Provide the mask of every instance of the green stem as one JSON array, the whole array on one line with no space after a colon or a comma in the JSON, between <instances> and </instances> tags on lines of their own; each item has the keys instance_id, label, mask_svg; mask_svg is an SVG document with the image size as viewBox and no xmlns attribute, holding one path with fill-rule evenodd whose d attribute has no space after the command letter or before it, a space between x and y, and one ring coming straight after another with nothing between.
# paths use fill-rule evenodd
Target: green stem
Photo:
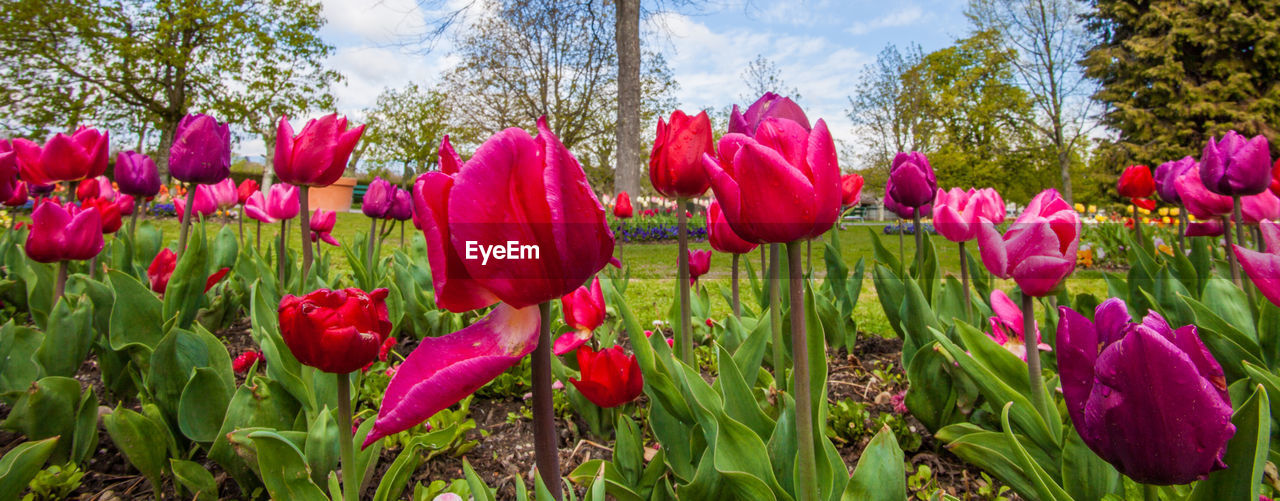
<instances>
[{"instance_id":1,"label":"green stem","mask_svg":"<svg viewBox=\"0 0 1280 501\"><path fill-rule=\"evenodd\" d=\"M923 267L924 255L923 248L923 231L921 225L920 207L916 209L913 213L913 233L915 237L915 241L916 247L915 251L916 255L916 274L918 278L924 273Z\"/></svg>"},{"instance_id":2,"label":"green stem","mask_svg":"<svg viewBox=\"0 0 1280 501\"><path fill-rule=\"evenodd\" d=\"M1039 341L1035 336L1036 330L1034 311L1034 304L1035 298L1022 291L1022 304L1024 341L1028 371L1029 384L1032 404L1036 411L1042 416L1048 416L1044 393L1044 385L1041 373L1041 363L1038 345Z\"/></svg>"},{"instance_id":3,"label":"green stem","mask_svg":"<svg viewBox=\"0 0 1280 501\"><path fill-rule=\"evenodd\" d=\"M288 219L280 221L280 231L278 237L278 244L276 260L277 262L277 276L279 284L279 292L283 293L285 286L285 262L287 255L287 246L286 241L287 227Z\"/></svg>"},{"instance_id":4,"label":"green stem","mask_svg":"<svg viewBox=\"0 0 1280 501\"><path fill-rule=\"evenodd\" d=\"M1178 219L1178 232L1179 252L1185 252L1186 246L1186 236L1185 236L1187 224L1187 219L1185 210L1179 210Z\"/></svg>"},{"instance_id":5,"label":"green stem","mask_svg":"<svg viewBox=\"0 0 1280 501\"><path fill-rule=\"evenodd\" d=\"M680 295L680 320L679 341L681 346L682 360L691 367L695 367L694 352L692 345L690 309L690 292L689 275L687 218L684 211L685 199L681 197L677 199L678 236L678 280Z\"/></svg>"},{"instance_id":6,"label":"green stem","mask_svg":"<svg viewBox=\"0 0 1280 501\"><path fill-rule=\"evenodd\" d=\"M343 499L347 501L357 501L360 492L359 478L354 459L354 448L352 424L352 416L349 373L336 373L338 394L338 410L337 414L339 433Z\"/></svg>"},{"instance_id":7,"label":"green stem","mask_svg":"<svg viewBox=\"0 0 1280 501\"><path fill-rule=\"evenodd\" d=\"M369 275L372 276L373 271L374 257L375 237L377 228L377 220L374 218L370 218L370 227L367 245L366 268Z\"/></svg>"},{"instance_id":8,"label":"green stem","mask_svg":"<svg viewBox=\"0 0 1280 501\"><path fill-rule=\"evenodd\" d=\"M194 202L197 186L195 183L191 183L187 193L186 201L183 219L180 230L178 250L177 257L180 258L185 250L188 237L190 224L193 218L194 206Z\"/></svg>"},{"instance_id":9,"label":"green stem","mask_svg":"<svg viewBox=\"0 0 1280 501\"><path fill-rule=\"evenodd\" d=\"M904 241L905 223L906 219L899 218L898 232L899 242L899 255L900 261L905 261L905 246Z\"/></svg>"},{"instance_id":10,"label":"green stem","mask_svg":"<svg viewBox=\"0 0 1280 501\"><path fill-rule=\"evenodd\" d=\"M732 256L731 279L732 302L732 306L735 317L741 318L741 307L739 295L739 264L740 254L734 253Z\"/></svg>"},{"instance_id":11,"label":"green stem","mask_svg":"<svg viewBox=\"0 0 1280 501\"><path fill-rule=\"evenodd\" d=\"M1235 254L1233 250L1233 238L1231 224L1231 220L1223 217L1224 225L1224 236L1226 240L1225 252L1230 266L1232 281L1238 287L1243 288L1239 266L1235 258ZM1235 210L1239 215L1239 207L1237 203Z\"/></svg>"},{"instance_id":12,"label":"green stem","mask_svg":"<svg viewBox=\"0 0 1280 501\"><path fill-rule=\"evenodd\" d=\"M63 297L65 293L65 287L68 276L68 262L64 260L63 261L59 261L55 286L54 304L56 305L57 301Z\"/></svg>"},{"instance_id":13,"label":"green stem","mask_svg":"<svg viewBox=\"0 0 1280 501\"><path fill-rule=\"evenodd\" d=\"M969 271L969 265L964 241L958 242L959 248L960 267L962 282L962 287L964 294L966 321L972 323L972 308Z\"/></svg>"},{"instance_id":14,"label":"green stem","mask_svg":"<svg viewBox=\"0 0 1280 501\"><path fill-rule=\"evenodd\" d=\"M300 232L302 240L303 251L302 278L300 282L300 289L305 291L313 258L313 249L310 234L309 185L300 185L299 190L300 214L301 215L300 226Z\"/></svg>"},{"instance_id":15,"label":"green stem","mask_svg":"<svg viewBox=\"0 0 1280 501\"><path fill-rule=\"evenodd\" d=\"M1137 245L1141 247L1144 243L1142 228L1142 217L1139 212L1139 208L1135 202L1131 206L1133 210L1133 218L1136 242Z\"/></svg>"},{"instance_id":16,"label":"green stem","mask_svg":"<svg viewBox=\"0 0 1280 501\"><path fill-rule=\"evenodd\" d=\"M558 448L558 438L555 426L555 416L552 389L551 350L552 346L551 331L551 301L539 304L540 317L539 342L532 355L533 414L535 458L537 469L545 485L554 498L558 500L562 498Z\"/></svg>"},{"instance_id":17,"label":"green stem","mask_svg":"<svg viewBox=\"0 0 1280 501\"><path fill-rule=\"evenodd\" d=\"M256 243L255 248L261 255L261 221L255 220L255 231Z\"/></svg>"},{"instance_id":18,"label":"green stem","mask_svg":"<svg viewBox=\"0 0 1280 501\"><path fill-rule=\"evenodd\" d=\"M786 243L788 252L791 311L791 330L793 357L794 361L792 383L796 404L796 433L798 444L799 479L797 489L800 499L806 501L816 501L819 497L815 449L813 411L812 407L813 403L809 378L809 356L807 342L805 315L804 277L799 254L799 241Z\"/></svg>"},{"instance_id":19,"label":"green stem","mask_svg":"<svg viewBox=\"0 0 1280 501\"><path fill-rule=\"evenodd\" d=\"M129 238L131 242L135 242L137 220L142 209L143 200L139 199L135 200L135 207L130 219L129 232Z\"/></svg>"},{"instance_id":20,"label":"green stem","mask_svg":"<svg viewBox=\"0 0 1280 501\"><path fill-rule=\"evenodd\" d=\"M772 357L775 383L782 386L785 382L785 358L783 352L783 343L781 313L780 287L779 283L780 275L780 244L770 243L769 248L770 264L768 270L768 290L771 330L773 338Z\"/></svg>"}]
</instances>

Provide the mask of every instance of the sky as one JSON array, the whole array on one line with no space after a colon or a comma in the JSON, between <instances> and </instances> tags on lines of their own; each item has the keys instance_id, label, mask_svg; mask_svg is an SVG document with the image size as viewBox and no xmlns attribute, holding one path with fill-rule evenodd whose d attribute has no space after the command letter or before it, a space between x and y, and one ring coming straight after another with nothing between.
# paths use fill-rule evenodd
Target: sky
<instances>
[{"instance_id":1,"label":"sky","mask_svg":"<svg viewBox=\"0 0 1280 501\"><path fill-rule=\"evenodd\" d=\"M855 134L845 111L862 69L886 44L918 44L927 51L947 46L968 32L963 0L807 0L797 1L717 0L679 11L654 14L641 22L647 45L663 53L679 87L676 96L680 108L687 111L751 103L739 101L749 92L741 74L750 62L761 55L776 64L786 85L799 91L801 104L812 120L824 118L836 139L852 143ZM430 48L402 43L426 29L427 21L438 17L439 11L427 11L419 0L321 0L327 22L320 35L336 48L328 64L347 77L334 91L339 112L356 116L372 105L383 88L399 88L411 82L429 86L458 61L446 37ZM262 145L250 141L240 145L245 154L261 154ZM447 0L441 11L467 2L463 0Z\"/></svg>"}]
</instances>

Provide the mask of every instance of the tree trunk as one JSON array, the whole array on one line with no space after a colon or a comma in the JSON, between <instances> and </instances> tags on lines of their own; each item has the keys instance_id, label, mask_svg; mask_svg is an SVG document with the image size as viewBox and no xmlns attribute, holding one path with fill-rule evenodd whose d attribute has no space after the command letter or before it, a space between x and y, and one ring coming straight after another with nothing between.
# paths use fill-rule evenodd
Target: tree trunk
<instances>
[{"instance_id":1,"label":"tree trunk","mask_svg":"<svg viewBox=\"0 0 1280 501\"><path fill-rule=\"evenodd\" d=\"M617 155L614 177L614 191L626 191L633 194L639 193L641 164L640 125L641 90L640 72L641 58L638 29L640 8L638 0L615 0L616 16L615 39L618 62L618 112L616 128Z\"/></svg>"},{"instance_id":2,"label":"tree trunk","mask_svg":"<svg viewBox=\"0 0 1280 501\"><path fill-rule=\"evenodd\" d=\"M1073 196L1072 183L1070 173L1070 157L1065 144L1060 143L1057 147L1058 151L1057 155L1062 182L1062 196L1068 204L1074 203Z\"/></svg>"},{"instance_id":3,"label":"tree trunk","mask_svg":"<svg viewBox=\"0 0 1280 501\"><path fill-rule=\"evenodd\" d=\"M169 175L169 164L170 150L172 146L178 121L176 120L160 125L161 134L158 147L154 158L160 177L170 183L172 178Z\"/></svg>"},{"instance_id":4,"label":"tree trunk","mask_svg":"<svg viewBox=\"0 0 1280 501\"><path fill-rule=\"evenodd\" d=\"M266 151L264 155L264 162L263 173L261 178L260 189L265 195L274 182L274 175L273 162L275 145L274 136L264 136L263 139L266 146Z\"/></svg>"}]
</instances>

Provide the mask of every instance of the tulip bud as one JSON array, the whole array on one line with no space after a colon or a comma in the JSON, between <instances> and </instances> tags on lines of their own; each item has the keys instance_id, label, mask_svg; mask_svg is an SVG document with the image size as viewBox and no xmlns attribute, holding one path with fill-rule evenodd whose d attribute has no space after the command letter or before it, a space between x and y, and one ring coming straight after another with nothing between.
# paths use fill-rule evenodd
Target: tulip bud
<instances>
[{"instance_id":1,"label":"tulip bud","mask_svg":"<svg viewBox=\"0 0 1280 501\"><path fill-rule=\"evenodd\" d=\"M1125 169L1117 182L1117 190L1120 196L1126 198L1143 198L1150 197L1155 191L1155 182L1149 168L1145 165L1133 165Z\"/></svg>"},{"instance_id":2,"label":"tulip bud","mask_svg":"<svg viewBox=\"0 0 1280 501\"><path fill-rule=\"evenodd\" d=\"M581 379L570 379L570 383L590 401L603 408L617 407L633 400L643 391L643 380L637 358L633 355L626 355L618 345L596 353L586 346L580 346L577 352L577 357L581 374Z\"/></svg>"},{"instance_id":3,"label":"tulip bud","mask_svg":"<svg viewBox=\"0 0 1280 501\"><path fill-rule=\"evenodd\" d=\"M394 194L387 217L393 220L400 221L406 221L412 219L412 212L413 204L411 192L397 187Z\"/></svg>"},{"instance_id":4,"label":"tulip bud","mask_svg":"<svg viewBox=\"0 0 1280 501\"><path fill-rule=\"evenodd\" d=\"M114 172L115 178L121 192L143 198L152 197L159 193L161 185L156 164L151 158L146 155L130 151L125 151L117 155Z\"/></svg>"},{"instance_id":5,"label":"tulip bud","mask_svg":"<svg viewBox=\"0 0 1280 501\"><path fill-rule=\"evenodd\" d=\"M862 176L858 174L849 174L841 176L842 199L841 200L842 205L847 207L857 205L860 200L860 195L864 184L864 180Z\"/></svg>"},{"instance_id":6,"label":"tulip bud","mask_svg":"<svg viewBox=\"0 0 1280 501\"><path fill-rule=\"evenodd\" d=\"M690 250L688 254L689 274L690 284L695 286L698 278L707 273L709 270L712 251L708 250Z\"/></svg>"},{"instance_id":7,"label":"tulip bud","mask_svg":"<svg viewBox=\"0 0 1280 501\"><path fill-rule=\"evenodd\" d=\"M555 340L553 351L556 355L562 355L571 351L589 340L594 330L603 324L606 314L605 303L599 279L597 276L593 281L590 290L586 287L581 287L561 298L565 324L574 330L563 334Z\"/></svg>"},{"instance_id":8,"label":"tulip bud","mask_svg":"<svg viewBox=\"0 0 1280 501\"><path fill-rule=\"evenodd\" d=\"M185 116L178 124L170 151L169 166L170 174L175 178L183 181L202 184L214 184L226 179L230 174L230 133L228 124L219 122L211 116L197 113Z\"/></svg>"},{"instance_id":9,"label":"tulip bud","mask_svg":"<svg viewBox=\"0 0 1280 501\"><path fill-rule=\"evenodd\" d=\"M260 185L252 179L246 178L237 186L237 204L244 205L252 194L260 192Z\"/></svg>"},{"instance_id":10,"label":"tulip bud","mask_svg":"<svg viewBox=\"0 0 1280 501\"><path fill-rule=\"evenodd\" d=\"M889 191L889 195L896 203L905 207L919 208L933 201L937 187L936 179L932 168L926 156L918 151L908 153L898 153L893 160L889 176L893 186Z\"/></svg>"},{"instance_id":11,"label":"tulip bud","mask_svg":"<svg viewBox=\"0 0 1280 501\"><path fill-rule=\"evenodd\" d=\"M25 250L28 257L33 260L44 263L54 263L62 261L91 259L99 253L104 246L101 214L91 206L83 208L74 204L69 204L65 207L55 200L48 200L39 205L32 214L32 225L25 244Z\"/></svg>"},{"instance_id":12,"label":"tulip bud","mask_svg":"<svg viewBox=\"0 0 1280 501\"><path fill-rule=\"evenodd\" d=\"M286 294L278 308L281 336L299 362L326 372L343 374L357 370L376 359L381 346L390 333L391 327L385 302L388 289L378 289L368 293L356 288L342 290L321 289L300 297Z\"/></svg>"},{"instance_id":13,"label":"tulip bud","mask_svg":"<svg viewBox=\"0 0 1280 501\"><path fill-rule=\"evenodd\" d=\"M705 110L692 117L677 109L671 114L669 123L660 118L657 128L657 136L650 156L649 171L651 183L657 191L667 197L676 198L680 197L689 198L701 196L709 188L708 174L700 167L700 160L703 154L714 154L713 137L709 118Z\"/></svg>"},{"instance_id":14,"label":"tulip bud","mask_svg":"<svg viewBox=\"0 0 1280 501\"><path fill-rule=\"evenodd\" d=\"M706 214L706 225L709 242L713 249L722 253L743 254L750 252L756 248L757 244L745 241L734 232L725 218L718 201L713 200Z\"/></svg>"},{"instance_id":15,"label":"tulip bud","mask_svg":"<svg viewBox=\"0 0 1280 501\"><path fill-rule=\"evenodd\" d=\"M311 233L311 238L313 242L319 240L334 246L340 246L340 244L331 234L336 222L336 212L321 209L317 209L309 220Z\"/></svg>"},{"instance_id":16,"label":"tulip bud","mask_svg":"<svg viewBox=\"0 0 1280 501\"><path fill-rule=\"evenodd\" d=\"M769 118L780 118L793 121L802 126L806 131L811 129L810 123L804 111L791 99L772 92L767 92L746 109L746 114L739 112L738 105L734 105L730 117L728 132L754 136L760 123Z\"/></svg>"},{"instance_id":17,"label":"tulip bud","mask_svg":"<svg viewBox=\"0 0 1280 501\"><path fill-rule=\"evenodd\" d=\"M630 219L633 215L633 208L629 194L625 191L621 191L618 193L613 212L614 216L619 219Z\"/></svg>"},{"instance_id":18,"label":"tulip bud","mask_svg":"<svg viewBox=\"0 0 1280 501\"><path fill-rule=\"evenodd\" d=\"M380 177L376 177L369 185L361 202L361 209L363 214L371 218L380 219L386 218L391 207L392 199L396 189L390 182Z\"/></svg>"},{"instance_id":19,"label":"tulip bud","mask_svg":"<svg viewBox=\"0 0 1280 501\"><path fill-rule=\"evenodd\" d=\"M1156 189L1161 199L1167 203L1176 204L1182 204L1181 199L1178 193L1176 183L1177 178L1183 175L1189 170L1198 169L1198 163L1189 155L1179 160L1164 163L1158 166L1153 176L1156 185Z\"/></svg>"},{"instance_id":20,"label":"tulip bud","mask_svg":"<svg viewBox=\"0 0 1280 501\"><path fill-rule=\"evenodd\" d=\"M1222 195L1233 196L1254 195L1268 189L1272 178L1269 143L1264 135L1258 135L1246 141L1244 137L1234 131L1228 131L1219 142L1211 137L1204 148L1201 158L1200 178L1203 184L1209 191Z\"/></svg>"}]
</instances>

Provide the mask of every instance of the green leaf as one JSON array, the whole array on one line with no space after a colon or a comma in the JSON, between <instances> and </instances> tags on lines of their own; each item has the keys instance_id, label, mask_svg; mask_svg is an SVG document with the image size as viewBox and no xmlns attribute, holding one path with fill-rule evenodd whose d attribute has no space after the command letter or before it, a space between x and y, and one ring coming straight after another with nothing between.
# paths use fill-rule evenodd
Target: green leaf
<instances>
[{"instance_id":1,"label":"green leaf","mask_svg":"<svg viewBox=\"0 0 1280 501\"><path fill-rule=\"evenodd\" d=\"M1122 492L1122 477L1116 469L1088 448L1074 428L1069 428L1066 434L1062 454L1062 485L1071 497L1078 500L1100 499L1109 494Z\"/></svg>"},{"instance_id":2,"label":"green leaf","mask_svg":"<svg viewBox=\"0 0 1280 501\"><path fill-rule=\"evenodd\" d=\"M21 493L26 490L28 484L42 468L53 451L58 438L53 437L47 439L24 442L12 448L0 458L0 501L17 501Z\"/></svg>"},{"instance_id":3,"label":"green leaf","mask_svg":"<svg viewBox=\"0 0 1280 501\"><path fill-rule=\"evenodd\" d=\"M906 338L899 315L905 293L905 282L889 268L877 262L872 272L873 284L883 311L890 326L905 343Z\"/></svg>"},{"instance_id":4,"label":"green leaf","mask_svg":"<svg viewBox=\"0 0 1280 501\"><path fill-rule=\"evenodd\" d=\"M324 484L324 478L331 472L336 470L340 459L340 436L337 423L330 410L326 406L317 414L308 427L305 442L305 458L312 472L312 479L317 484Z\"/></svg>"},{"instance_id":5,"label":"green leaf","mask_svg":"<svg viewBox=\"0 0 1280 501\"><path fill-rule=\"evenodd\" d=\"M474 470L464 456L463 465L464 475L471 492L472 497L474 501L496 501L494 494ZM518 482L523 484L523 481Z\"/></svg>"},{"instance_id":6,"label":"green leaf","mask_svg":"<svg viewBox=\"0 0 1280 501\"><path fill-rule=\"evenodd\" d=\"M43 338L42 333L30 327L16 325L12 319L0 328L0 394L26 390L42 376L42 370L35 357ZM14 403L6 397L6 402Z\"/></svg>"},{"instance_id":7,"label":"green leaf","mask_svg":"<svg viewBox=\"0 0 1280 501\"><path fill-rule=\"evenodd\" d=\"M1224 321L1257 342L1256 329L1253 313L1250 308L1250 302L1244 291L1237 287L1229 280L1219 277L1212 277L1207 281L1203 297L1210 299L1205 305Z\"/></svg>"},{"instance_id":8,"label":"green leaf","mask_svg":"<svg viewBox=\"0 0 1280 501\"><path fill-rule=\"evenodd\" d=\"M1199 334L1208 349L1221 364L1229 382L1246 377L1241 368L1241 363L1246 361L1258 365L1263 365L1260 355L1262 349L1251 336L1243 333L1220 317L1207 306L1199 301L1185 296L1181 298L1194 313Z\"/></svg>"},{"instance_id":9,"label":"green leaf","mask_svg":"<svg viewBox=\"0 0 1280 501\"><path fill-rule=\"evenodd\" d=\"M162 485L162 476L168 463L168 431L164 429L165 425L132 410L119 406L112 413L103 417L103 423L114 444L123 452L132 465L145 475L153 486L153 492L160 492Z\"/></svg>"},{"instance_id":10,"label":"green leaf","mask_svg":"<svg viewBox=\"0 0 1280 501\"><path fill-rule=\"evenodd\" d=\"M81 387L78 381L69 377L49 376L37 381L19 397L4 423L4 427L21 432L29 440L39 440L52 437L64 437L58 442L51 459L56 463L66 463L71 456L78 411L82 401Z\"/></svg>"},{"instance_id":11,"label":"green leaf","mask_svg":"<svg viewBox=\"0 0 1280 501\"><path fill-rule=\"evenodd\" d=\"M268 431L255 431L249 435L257 449L258 461L263 483L272 499L328 501L325 492L312 481L310 472L302 453L297 446L277 433Z\"/></svg>"},{"instance_id":12,"label":"green leaf","mask_svg":"<svg viewBox=\"0 0 1280 501\"><path fill-rule=\"evenodd\" d=\"M879 263L884 265L900 276L902 273L902 264L896 255L888 250L883 244L878 233L873 228L867 228L872 241L875 260Z\"/></svg>"},{"instance_id":13,"label":"green leaf","mask_svg":"<svg viewBox=\"0 0 1280 501\"><path fill-rule=\"evenodd\" d=\"M1236 428L1235 434L1228 443L1224 459L1228 467L1210 474L1207 479L1196 483L1189 499L1193 501L1230 499L1235 500L1257 500L1259 496L1268 454L1271 433L1270 404L1268 393L1262 385L1257 385L1253 395L1234 411L1232 421Z\"/></svg>"},{"instance_id":14,"label":"green leaf","mask_svg":"<svg viewBox=\"0 0 1280 501\"><path fill-rule=\"evenodd\" d=\"M199 463L170 457L170 468L177 482L193 494L193 501L213 501L218 499L219 495L217 483L212 473Z\"/></svg>"},{"instance_id":15,"label":"green leaf","mask_svg":"<svg viewBox=\"0 0 1280 501\"><path fill-rule=\"evenodd\" d=\"M297 418L300 410L300 405L279 383L260 377L256 377L237 389L227 407L227 412L217 436L207 455L234 477L244 492L251 492L258 482L247 463L235 452L228 436L235 431L249 428L290 429Z\"/></svg>"},{"instance_id":16,"label":"green leaf","mask_svg":"<svg viewBox=\"0 0 1280 501\"><path fill-rule=\"evenodd\" d=\"M900 501L906 499L904 455L896 440L892 431L886 426L876 434L863 452L848 484L843 493L842 501Z\"/></svg>"},{"instance_id":17,"label":"green leaf","mask_svg":"<svg viewBox=\"0 0 1280 501\"><path fill-rule=\"evenodd\" d=\"M1003 433L986 430L970 423L958 423L942 428L934 437L946 444L947 449L962 459L981 468L1012 488L1024 497L1031 499L1037 495L1029 477L1020 464L1013 459L1018 454L1011 443ZM1033 448L1031 452L1037 464L1051 464L1051 459L1043 455L1039 448ZM1023 440L1026 436L1016 435L1018 440Z\"/></svg>"},{"instance_id":18,"label":"green leaf","mask_svg":"<svg viewBox=\"0 0 1280 501\"><path fill-rule=\"evenodd\" d=\"M892 306L899 309L898 318L902 324L903 340L903 366L910 366L911 358L921 347L930 341L930 329L943 330L932 310L929 301L922 291L912 279L904 282L904 292L901 304Z\"/></svg>"},{"instance_id":19,"label":"green leaf","mask_svg":"<svg viewBox=\"0 0 1280 501\"><path fill-rule=\"evenodd\" d=\"M210 443L215 440L222 424L234 388L226 383L218 376L217 371L209 367L196 367L193 374L183 389L179 400L177 418L180 431L187 437L196 442Z\"/></svg>"},{"instance_id":20,"label":"green leaf","mask_svg":"<svg viewBox=\"0 0 1280 501\"><path fill-rule=\"evenodd\" d=\"M132 276L112 269L108 274L108 279L112 287L116 303L128 307L112 308L109 331L109 339L112 350L121 351L132 345L141 345L153 351L165 335L163 328L165 321L163 314L163 302L146 286Z\"/></svg>"},{"instance_id":21,"label":"green leaf","mask_svg":"<svg viewBox=\"0 0 1280 501\"><path fill-rule=\"evenodd\" d=\"M94 332L92 328L93 312L93 304L83 297L76 301L69 296L57 302L49 316L48 325L40 348L36 354L36 358L43 368L45 375L71 377L76 374L87 357L94 338ZM71 306L72 301L77 304Z\"/></svg>"},{"instance_id":22,"label":"green leaf","mask_svg":"<svg viewBox=\"0 0 1280 501\"><path fill-rule=\"evenodd\" d=\"M163 312L164 318L178 317L177 327L186 328L191 325L205 298L204 290L207 274L208 249L205 236L199 225L193 225L189 237L186 250L182 252L166 288L163 303Z\"/></svg>"},{"instance_id":23,"label":"green leaf","mask_svg":"<svg viewBox=\"0 0 1280 501\"><path fill-rule=\"evenodd\" d=\"M1002 412L1001 419L1005 437L1012 444L1015 454L1013 459L1022 467L1036 492L1038 498L1046 500L1059 501L1069 501L1071 498L1032 457L1023 446L1013 432L1010 423L1010 409L1015 405L1012 401L1004 405Z\"/></svg>"},{"instance_id":24,"label":"green leaf","mask_svg":"<svg viewBox=\"0 0 1280 501\"><path fill-rule=\"evenodd\" d=\"M917 417L928 429L934 432L961 419L957 412L957 392L951 375L947 368L950 362L942 352L942 348L934 341L922 347L914 356L906 372L910 387L904 402L913 416Z\"/></svg>"}]
</instances>

